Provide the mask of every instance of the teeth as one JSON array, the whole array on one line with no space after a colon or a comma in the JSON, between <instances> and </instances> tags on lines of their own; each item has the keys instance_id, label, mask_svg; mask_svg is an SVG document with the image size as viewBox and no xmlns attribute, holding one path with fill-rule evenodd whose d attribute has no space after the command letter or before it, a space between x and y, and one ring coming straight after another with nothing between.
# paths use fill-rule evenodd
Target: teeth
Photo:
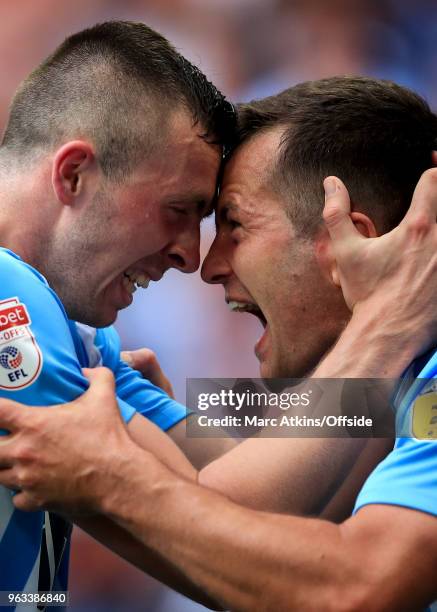
<instances>
[{"instance_id":1,"label":"teeth","mask_svg":"<svg viewBox=\"0 0 437 612\"><path fill-rule=\"evenodd\" d=\"M138 273L129 268L124 274L124 279L127 279L127 282L134 286L135 288L140 287L146 289L150 282L150 277L144 274ZM124 281L126 287L126 281Z\"/></svg>"},{"instance_id":2,"label":"teeth","mask_svg":"<svg viewBox=\"0 0 437 612\"><path fill-rule=\"evenodd\" d=\"M125 275L123 278L123 283L126 289L132 294L136 291L136 287L134 281L133 283L129 277Z\"/></svg>"},{"instance_id":3,"label":"teeth","mask_svg":"<svg viewBox=\"0 0 437 612\"><path fill-rule=\"evenodd\" d=\"M136 281L135 281L137 285L145 289L148 287L150 280L150 279L148 276L144 275L139 275L138 277L137 275Z\"/></svg>"},{"instance_id":4,"label":"teeth","mask_svg":"<svg viewBox=\"0 0 437 612\"><path fill-rule=\"evenodd\" d=\"M255 312L259 311L259 309L256 305L243 302L234 301L230 301L229 300L228 305L231 311L236 312L234 311L242 312L246 311L251 312Z\"/></svg>"}]
</instances>

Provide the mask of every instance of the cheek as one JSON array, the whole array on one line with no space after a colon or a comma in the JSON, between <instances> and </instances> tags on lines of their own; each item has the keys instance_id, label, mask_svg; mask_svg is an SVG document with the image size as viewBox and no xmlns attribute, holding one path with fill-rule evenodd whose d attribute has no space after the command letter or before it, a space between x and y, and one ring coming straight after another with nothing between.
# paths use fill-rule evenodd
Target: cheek
<instances>
[{"instance_id":1,"label":"cheek","mask_svg":"<svg viewBox=\"0 0 437 612\"><path fill-rule=\"evenodd\" d=\"M269 251L261 245L254 244L249 239L245 239L238 243L231 244L230 250L230 259L233 269L237 276L244 276L252 281L256 281L262 285L268 276L270 257Z\"/></svg>"},{"instance_id":2,"label":"cheek","mask_svg":"<svg viewBox=\"0 0 437 612\"><path fill-rule=\"evenodd\" d=\"M144 224L144 220L143 223L139 224L128 233L126 248L138 251L141 251L141 256L143 257L154 254L163 249L165 245L169 243L172 233L170 229L165 224L151 223Z\"/></svg>"}]
</instances>

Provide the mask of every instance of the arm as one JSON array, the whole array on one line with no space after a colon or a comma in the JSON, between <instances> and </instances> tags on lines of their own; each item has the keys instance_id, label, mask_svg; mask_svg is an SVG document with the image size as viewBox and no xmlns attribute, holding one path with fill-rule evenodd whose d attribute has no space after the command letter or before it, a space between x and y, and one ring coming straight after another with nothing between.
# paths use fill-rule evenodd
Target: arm
<instances>
[{"instance_id":1,"label":"arm","mask_svg":"<svg viewBox=\"0 0 437 612\"><path fill-rule=\"evenodd\" d=\"M368 506L340 526L325 521L264 513L241 508L219 495L175 478L150 456L143 459L143 466L135 475L129 470L129 481L141 490L146 503L141 507L133 508L122 495L122 487L109 496L105 493L102 498L102 509L167 559L176 563L181 570L225 606L234 610L309 609L344 610L419 610L436 597L435 568L437 561L437 518L421 512L388 506ZM144 477L145 471L148 475L147 484ZM159 512L165 519L158 519Z\"/></svg>"},{"instance_id":2,"label":"arm","mask_svg":"<svg viewBox=\"0 0 437 612\"><path fill-rule=\"evenodd\" d=\"M194 418L189 414L187 418L177 424L167 431L168 435L184 454L193 465L199 470L210 464L213 461L225 455L230 451L239 445L239 441L229 437L223 432L223 438L194 437L193 433L198 423L189 423L191 435L187 437L187 425L188 421Z\"/></svg>"},{"instance_id":3,"label":"arm","mask_svg":"<svg viewBox=\"0 0 437 612\"><path fill-rule=\"evenodd\" d=\"M141 374L143 378L152 383L156 387L152 391L156 397L157 387L163 392L156 401L161 412L166 411L169 415L167 422L160 422L161 426L166 425L166 433L181 450L196 469L200 469L237 446L238 442L223 433L223 438L210 438L186 436L187 419L193 419L190 415L180 421L181 407L174 399L173 392L170 382L164 374L155 353L149 349L144 348L134 351L121 353L122 360L135 370ZM146 404L151 403L144 395L144 383L137 375L135 393L130 393L127 399L141 414ZM159 418L156 410L145 413L148 418ZM179 422L172 424L171 417L172 412ZM119 366L114 367L117 379L117 371L127 369ZM190 422L191 432L193 434L195 424ZM117 393L124 391L117 386ZM186 410L182 409L185 417ZM147 443L143 446L147 449Z\"/></svg>"},{"instance_id":4,"label":"arm","mask_svg":"<svg viewBox=\"0 0 437 612\"><path fill-rule=\"evenodd\" d=\"M243 610L302 609L302 605L337 610L340 601L349 610L383 610L416 608L433 597L436 586L434 579L437 546L436 519L421 512L378 506L361 508L357 516L340 526L324 521L270 514L242 508L218 494L177 476L150 454L134 444L129 435L115 423L116 405L106 384L92 387L93 401L102 422L94 423L107 442L108 453L101 453L93 441L83 442L79 453L73 445L55 449L48 433L34 445L24 432L19 446L10 438L0 448L1 479L5 485L26 489L14 498L15 506L28 509L50 499L54 509L65 507L103 513L127 530L145 547L143 554L151 550L225 606ZM35 414L35 409L12 410L13 406L7 412L0 406L0 420L10 431L23 430L24 421L31 430L37 422L29 423L29 413ZM74 470L83 475L73 487L65 478L57 480L57 466L64 455L75 461ZM53 479L41 481L35 468L42 444L52 446L47 468ZM87 406L85 394L76 401L74 411L64 406L50 413L64 415L70 411L73 424ZM95 381L102 383L108 375L102 370L91 373ZM148 567L145 558L140 566ZM409 572L404 571L407 560Z\"/></svg>"},{"instance_id":5,"label":"arm","mask_svg":"<svg viewBox=\"0 0 437 612\"><path fill-rule=\"evenodd\" d=\"M338 519L350 514L355 496L367 476L388 451L387 441L376 440L306 438L270 439L255 439L242 442L237 448L237 442L231 438L206 437L204 429L197 425L195 415L187 415L191 420L189 437L187 433L187 419L182 420L166 432L196 468L202 468L198 477L202 484L225 494L236 502L257 509L317 516L326 503L334 498L337 490L351 470L348 480L349 496L344 494L335 514ZM144 448L149 450L169 467L180 473L179 466L187 464L165 436L143 419L136 417L134 421L136 430L141 437L135 440ZM161 392L156 401L151 402L144 397L143 388L146 383L135 372L130 394L124 394L128 387L126 383L132 376L127 367L113 364L116 375L117 392L141 410L146 404L160 406L160 413L171 410L174 405L177 415L182 407ZM129 365L156 384L161 384L163 375L155 354L148 349L141 349L130 353ZM148 415L156 419L161 415L149 410ZM360 458L360 470L352 467ZM113 353L118 356L118 345ZM104 347L99 345L100 350L105 354ZM153 387L151 393L158 393ZM196 426L198 437L194 436Z\"/></svg>"},{"instance_id":6,"label":"arm","mask_svg":"<svg viewBox=\"0 0 437 612\"><path fill-rule=\"evenodd\" d=\"M340 522L347 519L351 514L358 494L372 470L382 461L393 448L393 439L371 439L367 440L366 444L361 454L333 497L328 502L319 515L318 517L335 522Z\"/></svg>"},{"instance_id":7,"label":"arm","mask_svg":"<svg viewBox=\"0 0 437 612\"><path fill-rule=\"evenodd\" d=\"M109 518L101 515L87 516L70 517L73 522L102 544L144 572L185 596L209 608L216 610L223 608L217 603L181 572L173 563L166 560L158 553L138 540L125 529Z\"/></svg>"},{"instance_id":8,"label":"arm","mask_svg":"<svg viewBox=\"0 0 437 612\"><path fill-rule=\"evenodd\" d=\"M174 426L165 434L152 422L137 414L127 427L134 440L143 448L148 450L176 473L193 480L199 479L201 484L223 493L238 503L257 509L317 516L332 498L366 448L366 468L354 469L349 478L350 495L347 504L345 495L337 514L338 518L351 512L354 496L371 470L386 454L387 444L380 440L343 439L323 438L250 439L237 446L233 440L202 437L197 438L186 436L186 419ZM136 375L130 394L125 394L126 399L132 403L147 405L143 387L146 383ZM149 411L152 418L160 418L175 405L179 411L183 408L160 391L158 400L147 404L161 406L159 414ZM117 391L123 393L127 387L125 380L130 380L130 372L123 366L123 375L116 377ZM221 451L229 451L202 469L199 474L190 464L190 460L196 466L213 457ZM196 424L191 422L191 435ZM204 436L205 432L200 430L200 435ZM121 379L121 388L117 383Z\"/></svg>"},{"instance_id":9,"label":"arm","mask_svg":"<svg viewBox=\"0 0 437 612\"><path fill-rule=\"evenodd\" d=\"M244 442L231 452L204 468L199 475L199 484L222 493L237 503L258 510L310 516L318 516L327 512L330 519L339 520L350 515L357 494L370 472L386 455L393 446L393 441L384 439L315 438L276 439L251 439Z\"/></svg>"}]
</instances>

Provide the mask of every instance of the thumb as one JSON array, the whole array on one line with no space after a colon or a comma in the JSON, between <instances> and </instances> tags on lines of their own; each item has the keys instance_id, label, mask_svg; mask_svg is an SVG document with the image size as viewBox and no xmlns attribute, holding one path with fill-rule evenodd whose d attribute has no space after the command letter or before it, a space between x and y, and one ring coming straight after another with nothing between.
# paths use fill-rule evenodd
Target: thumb
<instances>
[{"instance_id":1,"label":"thumb","mask_svg":"<svg viewBox=\"0 0 437 612\"><path fill-rule=\"evenodd\" d=\"M113 398L115 394L115 380L112 371L104 367L99 367L97 368L85 368L82 370L84 375L89 381L90 385L86 392L80 397L83 398L92 396L97 401L110 396Z\"/></svg>"},{"instance_id":2,"label":"thumb","mask_svg":"<svg viewBox=\"0 0 437 612\"><path fill-rule=\"evenodd\" d=\"M133 353L130 351L122 351L120 354L120 358L131 367L134 368L134 360Z\"/></svg>"},{"instance_id":3,"label":"thumb","mask_svg":"<svg viewBox=\"0 0 437 612\"><path fill-rule=\"evenodd\" d=\"M354 225L350 216L351 209L349 194L343 182L337 177L331 176L324 179L325 200L325 204L323 212L323 217L330 236L334 243L341 241L360 234Z\"/></svg>"},{"instance_id":4,"label":"thumb","mask_svg":"<svg viewBox=\"0 0 437 612\"><path fill-rule=\"evenodd\" d=\"M419 226L421 223L428 224L431 228L436 221L437 215L437 168L433 167L425 171L420 178L414 191L410 207L402 221L406 223L415 219L419 220Z\"/></svg>"}]
</instances>

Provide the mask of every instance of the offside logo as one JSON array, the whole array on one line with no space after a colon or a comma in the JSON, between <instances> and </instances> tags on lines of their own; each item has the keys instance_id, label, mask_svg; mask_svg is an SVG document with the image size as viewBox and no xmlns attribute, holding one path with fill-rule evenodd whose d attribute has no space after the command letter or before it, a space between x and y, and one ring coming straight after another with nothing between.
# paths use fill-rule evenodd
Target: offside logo
<instances>
[{"instance_id":1,"label":"offside logo","mask_svg":"<svg viewBox=\"0 0 437 612\"><path fill-rule=\"evenodd\" d=\"M41 351L30 329L31 321L25 305L19 302L19 298L15 297L0 302L0 389L11 390L20 390L32 384L38 377L41 371L43 359Z\"/></svg>"}]
</instances>

